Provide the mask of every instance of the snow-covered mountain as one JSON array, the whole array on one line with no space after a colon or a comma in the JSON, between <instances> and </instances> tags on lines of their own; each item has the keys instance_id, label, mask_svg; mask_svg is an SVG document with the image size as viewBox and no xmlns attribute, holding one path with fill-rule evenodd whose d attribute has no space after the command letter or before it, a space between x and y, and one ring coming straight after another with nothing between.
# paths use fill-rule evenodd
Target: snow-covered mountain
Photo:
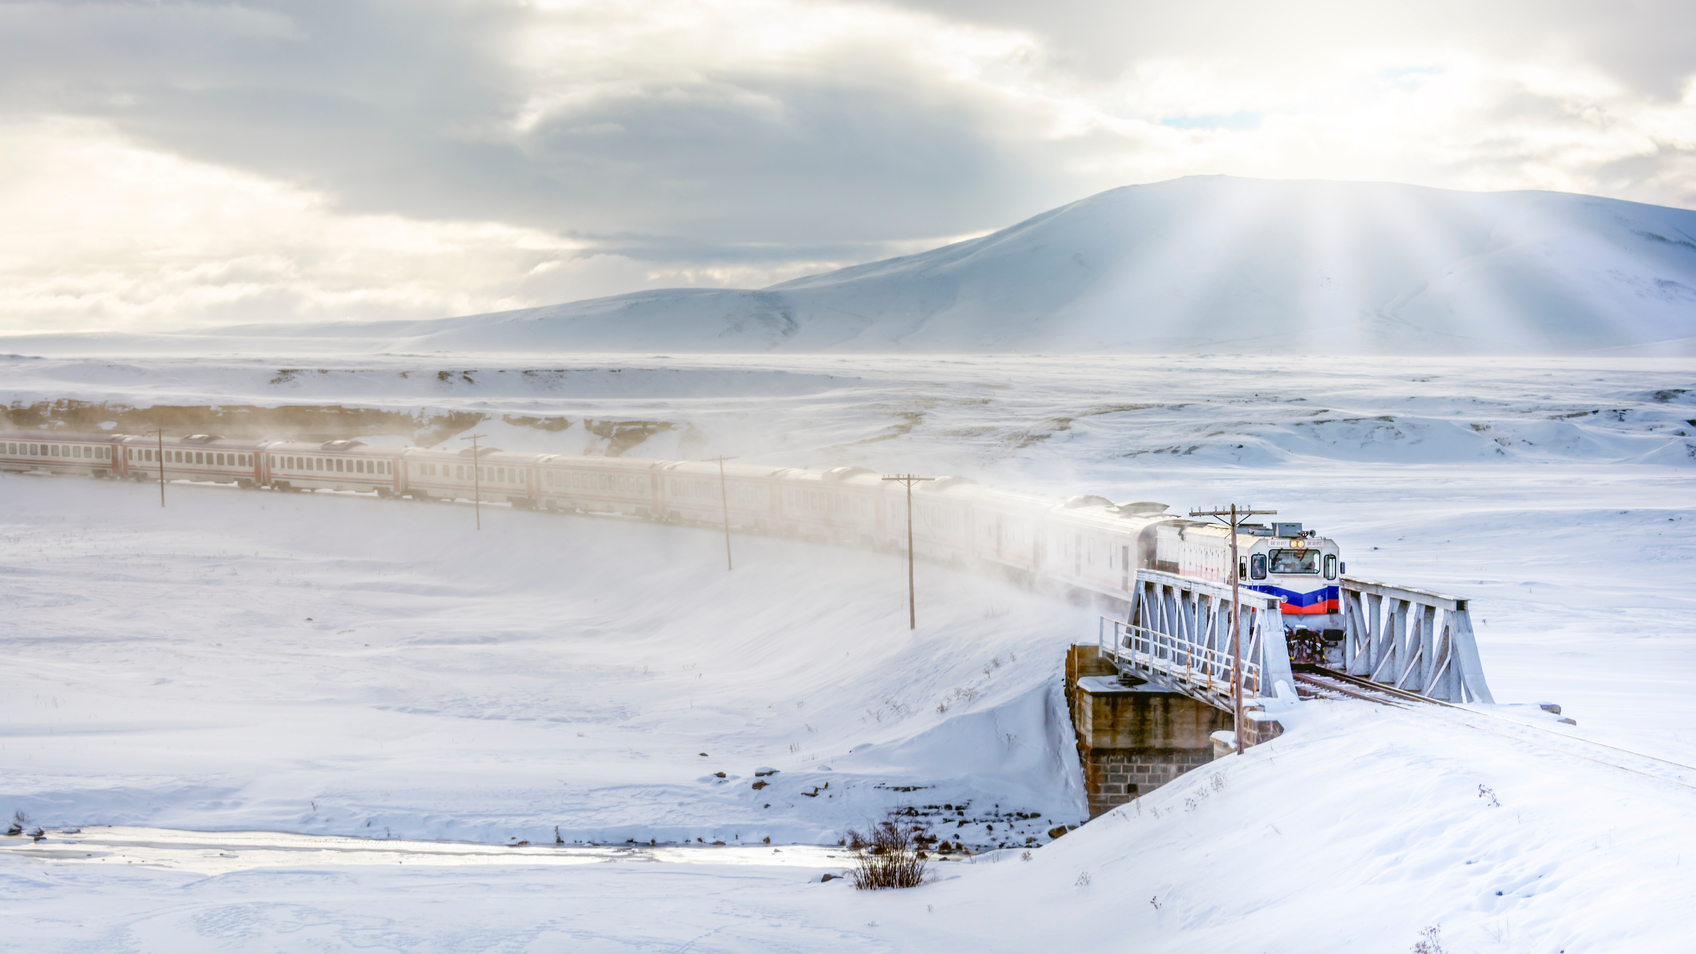
<instances>
[{"instance_id":1,"label":"snow-covered mountain","mask_svg":"<svg viewBox=\"0 0 1696 954\"><path fill-rule=\"evenodd\" d=\"M860 265L760 289L662 289L508 312L436 320L247 325L159 334L81 333L7 336L0 349L22 353L347 353L351 352L628 353L1205 353L1447 355L1614 353L1696 355L1696 212L1580 195L1545 192L1469 193L1391 184L1196 177L1105 191L989 235L914 255Z\"/></svg>"},{"instance_id":2,"label":"snow-covered mountain","mask_svg":"<svg viewBox=\"0 0 1696 954\"><path fill-rule=\"evenodd\" d=\"M1470 193L1388 184L1195 177L1103 192L978 239L755 290L666 289L505 313L390 328L414 347L486 350L698 351L923 351L1024 352L1241 350L1278 352L1555 353L1636 346L1696 336L1696 212L1579 195L1542 192Z\"/></svg>"}]
</instances>

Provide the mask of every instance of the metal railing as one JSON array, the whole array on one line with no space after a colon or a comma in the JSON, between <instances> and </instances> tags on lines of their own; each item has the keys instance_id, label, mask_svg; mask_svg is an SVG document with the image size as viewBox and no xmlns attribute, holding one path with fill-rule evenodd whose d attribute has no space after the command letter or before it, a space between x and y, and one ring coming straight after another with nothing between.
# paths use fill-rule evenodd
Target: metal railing
<instances>
[{"instance_id":1,"label":"metal railing","mask_svg":"<svg viewBox=\"0 0 1696 954\"><path fill-rule=\"evenodd\" d=\"M1494 703L1484 676L1466 600L1441 594L1345 577L1340 583L1340 610L1344 624L1344 660L1345 672L1441 701Z\"/></svg>"},{"instance_id":2,"label":"metal railing","mask_svg":"<svg viewBox=\"0 0 1696 954\"><path fill-rule=\"evenodd\" d=\"M1131 609L1126 621L1102 618L1098 633L1099 652L1122 670L1145 676L1161 685L1215 705L1229 708L1231 668L1230 626L1232 607L1230 586L1152 570L1138 570L1131 594ZM1278 681L1293 686L1278 597L1241 588L1238 607L1245 696L1274 695Z\"/></svg>"},{"instance_id":3,"label":"metal railing","mask_svg":"<svg viewBox=\"0 0 1696 954\"><path fill-rule=\"evenodd\" d=\"M1144 674L1164 684L1176 682L1184 693L1225 708L1231 705L1232 658L1229 652L1202 646L1156 631L1119 621L1104 619L1099 642L1099 653L1114 662L1121 670ZM1242 670L1245 697L1261 694L1261 667L1256 663L1243 661ZM1110 639L1107 632L1109 624L1112 630Z\"/></svg>"}]
</instances>

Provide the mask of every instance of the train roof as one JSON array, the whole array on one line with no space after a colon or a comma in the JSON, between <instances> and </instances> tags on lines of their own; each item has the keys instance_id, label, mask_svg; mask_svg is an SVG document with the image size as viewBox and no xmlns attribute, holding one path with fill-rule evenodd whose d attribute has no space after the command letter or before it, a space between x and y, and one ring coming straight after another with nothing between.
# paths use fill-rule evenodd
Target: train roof
<instances>
[{"instance_id":1,"label":"train roof","mask_svg":"<svg viewBox=\"0 0 1696 954\"><path fill-rule=\"evenodd\" d=\"M311 441L277 441L265 442L264 446L267 452L312 455L357 453L363 455L398 456L411 449L392 445L375 445L354 439L321 442Z\"/></svg>"}]
</instances>

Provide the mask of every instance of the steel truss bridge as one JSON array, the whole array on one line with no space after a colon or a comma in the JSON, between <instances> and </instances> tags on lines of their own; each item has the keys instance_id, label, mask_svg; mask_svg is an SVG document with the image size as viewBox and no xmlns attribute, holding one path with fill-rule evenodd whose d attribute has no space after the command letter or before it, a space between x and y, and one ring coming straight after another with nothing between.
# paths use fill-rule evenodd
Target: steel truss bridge
<instances>
[{"instance_id":1,"label":"steel truss bridge","mask_svg":"<svg viewBox=\"0 0 1696 954\"><path fill-rule=\"evenodd\" d=\"M1277 697L1280 683L1292 699L1296 690L1278 597L1242 588L1234 606L1230 586L1159 571L1139 570L1130 593L1130 608L1124 620L1101 617L1098 630L1098 651L1121 671L1220 708L1231 710L1231 613L1239 613L1245 700ZM1494 703L1484 677L1466 601L1432 592L1344 577L1339 583L1343 636L1338 652L1327 652L1327 662L1344 673L1434 701Z\"/></svg>"}]
</instances>

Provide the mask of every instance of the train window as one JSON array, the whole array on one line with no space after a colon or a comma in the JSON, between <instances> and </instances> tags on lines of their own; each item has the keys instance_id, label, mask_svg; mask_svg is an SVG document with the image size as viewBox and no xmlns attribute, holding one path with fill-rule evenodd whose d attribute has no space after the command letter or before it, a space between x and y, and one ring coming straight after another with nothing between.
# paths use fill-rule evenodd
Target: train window
<instances>
[{"instance_id":1,"label":"train window","mask_svg":"<svg viewBox=\"0 0 1696 954\"><path fill-rule=\"evenodd\" d=\"M1264 580L1267 576L1267 558L1265 554L1253 554L1250 558L1250 578L1256 580Z\"/></svg>"},{"instance_id":2,"label":"train window","mask_svg":"<svg viewBox=\"0 0 1696 954\"><path fill-rule=\"evenodd\" d=\"M48 456L60 456L60 449L59 445L50 445Z\"/></svg>"},{"instance_id":3,"label":"train window","mask_svg":"<svg viewBox=\"0 0 1696 954\"><path fill-rule=\"evenodd\" d=\"M1271 553L1271 572L1277 574L1318 574L1320 569L1320 555L1318 551L1309 549L1273 549Z\"/></svg>"},{"instance_id":4,"label":"train window","mask_svg":"<svg viewBox=\"0 0 1696 954\"><path fill-rule=\"evenodd\" d=\"M1337 575L1337 558L1336 554L1326 554L1324 557L1324 575L1326 579L1335 579Z\"/></svg>"}]
</instances>

